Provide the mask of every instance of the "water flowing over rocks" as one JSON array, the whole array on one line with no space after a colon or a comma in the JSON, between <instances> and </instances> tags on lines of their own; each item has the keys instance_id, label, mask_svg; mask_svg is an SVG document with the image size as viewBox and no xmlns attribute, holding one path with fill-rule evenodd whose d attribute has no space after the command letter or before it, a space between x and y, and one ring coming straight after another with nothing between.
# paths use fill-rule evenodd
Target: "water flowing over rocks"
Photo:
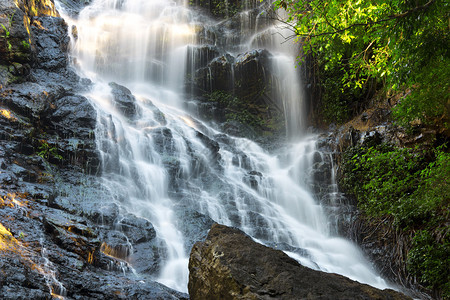
<instances>
[{"instance_id":1,"label":"water flowing over rocks","mask_svg":"<svg viewBox=\"0 0 450 300\"><path fill-rule=\"evenodd\" d=\"M212 227L206 240L195 244L191 253L189 265L190 270L189 285L189 291L191 299L342 299L410 299L410 298L392 290L379 290L367 285L361 284L339 275L319 272L300 265L293 259L281 251L272 249L257 243L238 229L227 227L216 223Z\"/></svg>"},{"instance_id":2,"label":"water flowing over rocks","mask_svg":"<svg viewBox=\"0 0 450 300\"><path fill-rule=\"evenodd\" d=\"M233 1L222 7L214 2L195 1L190 5L210 12L216 23L206 22L198 28L197 37L201 42L201 46L189 46L187 61L186 91L191 94L195 103L196 111L203 119L217 121L221 126L221 130L229 134L253 138L279 136L290 130L300 128L288 128L292 125L285 121L291 118L291 114L297 114L299 109L283 99L303 98L302 93L295 89L291 91L282 87L281 81L294 81L294 87L299 80L300 74L298 70L291 72L287 72L279 70L280 58L280 52L286 51L280 47L282 40L274 38L275 33L269 29L272 23L269 21L272 8L266 5L261 5L254 1ZM300 49L294 47L293 53L298 54ZM301 99L297 106L302 106ZM221 13L216 12L221 9Z\"/></svg>"},{"instance_id":3,"label":"water flowing over rocks","mask_svg":"<svg viewBox=\"0 0 450 300\"><path fill-rule=\"evenodd\" d=\"M144 60L144 78L151 81L151 90L163 93L161 97L135 92L129 79L137 68L127 58L131 52L95 53L96 73L111 75L105 82L106 97L114 109L106 113L91 97L100 83L79 76L71 65L81 68L75 57L71 57L69 31L75 41L83 41L83 28L67 24L50 0L22 1L5 0L0 2L0 22L8 30L0 29L0 292L4 299L47 299L53 296L68 299L187 299L185 279L176 278L187 266L187 254L197 241L205 239L212 224L217 221L241 227L270 246L290 252L319 268L319 263L312 262L311 249L302 248L297 237L302 228L313 228L312 251L316 251L317 235L328 240L321 210L305 187L329 210L337 209L338 197L328 170L334 166L328 151L316 151L312 138L291 152L265 138L285 136L287 119L294 119L302 114L281 99L286 97L301 103L300 90L283 91L283 82L298 83L297 71L292 71L293 60L284 61L290 68L279 67L281 56L276 46L267 50L264 43L274 34L269 30L253 35L255 30L265 29L269 24L257 2L233 1L218 11L213 11L218 2L201 2L218 19L212 21L196 15L196 29L185 33L202 42L187 47L186 71L174 58L160 57L175 49L161 47ZM279 273L292 281L291 268L299 268L308 274L299 277L337 278L361 293L371 290L335 275L306 271L281 253L252 243L250 238L229 229L250 251L274 253L286 270L277 265L254 276L266 276L260 288L247 290L264 298L278 294L277 283L286 286ZM81 9L91 1L64 0L57 3L73 18L79 17ZM171 80L170 76L159 74L163 67L166 73L171 60L175 61L175 73L182 76L170 94L163 91L173 87L154 85ZM187 93L189 112L170 108L165 105L176 92ZM277 153L266 152L254 142L232 136L260 137L263 147ZM369 273L370 280L379 278L360 261L355 263ZM111 9L122 8L124 1L115 1ZM117 78L107 72L125 69ZM138 143L131 142L129 131L133 132ZM160 27L150 32L160 38ZM202 120L219 122L215 128ZM166 271L166 266L174 262L176 268ZM214 226L209 241L213 239L218 226ZM233 244L236 253L241 251L240 244ZM187 19L185 7L178 13ZM127 26L125 33L127 37L133 33ZM299 215L304 217L304 223L296 220ZM109 24L110 33L118 29ZM193 248L199 252L201 243ZM301 126L290 129L300 131ZM181 27L175 26L177 34Z\"/></svg>"}]
</instances>

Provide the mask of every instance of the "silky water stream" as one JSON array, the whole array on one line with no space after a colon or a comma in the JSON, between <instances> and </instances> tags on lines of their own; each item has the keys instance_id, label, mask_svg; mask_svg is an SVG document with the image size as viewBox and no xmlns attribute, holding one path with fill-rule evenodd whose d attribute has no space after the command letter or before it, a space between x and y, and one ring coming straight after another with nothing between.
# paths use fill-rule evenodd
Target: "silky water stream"
<instances>
[{"instance_id":1,"label":"silky water stream","mask_svg":"<svg viewBox=\"0 0 450 300\"><path fill-rule=\"evenodd\" d=\"M306 183L317 151L314 137L306 135L270 154L249 139L230 136L201 121L185 109L188 98L185 82L190 64L196 64L187 56L204 44L218 48L221 52L234 57L249 50L264 48L271 52L274 89L284 111L288 136L301 135L303 124L302 118L301 85L295 66L296 47L289 43L283 43L283 33L253 5L247 4L248 9L235 17L240 28L239 33L225 29L218 23L189 8L186 3L163 0L95 0L74 20L67 20L77 27L77 37L73 39L73 54L79 74L92 80L94 86L87 95L98 111L96 138L102 161L102 181L113 200L125 211L149 220L153 225L165 251L161 269L154 277L158 281L176 290L187 292L189 247L183 228L185 220L179 217L179 211L184 208L204 214L219 223L238 227L259 241L283 250L306 266L328 272L339 273L359 281L383 288L388 286L376 273L357 247L348 241L332 235L326 213L308 190Z\"/></svg>"}]
</instances>

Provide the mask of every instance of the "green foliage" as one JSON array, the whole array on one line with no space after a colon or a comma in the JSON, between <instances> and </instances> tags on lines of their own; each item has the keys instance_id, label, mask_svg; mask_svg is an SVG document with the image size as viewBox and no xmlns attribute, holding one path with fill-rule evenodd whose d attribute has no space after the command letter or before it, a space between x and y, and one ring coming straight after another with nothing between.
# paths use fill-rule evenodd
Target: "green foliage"
<instances>
[{"instance_id":1,"label":"green foliage","mask_svg":"<svg viewBox=\"0 0 450 300\"><path fill-rule=\"evenodd\" d=\"M277 128L277 124L284 124L275 118L264 118L265 111L261 111L262 107L256 105L242 100L234 95L228 93L220 90L217 90L205 96L210 101L216 103L219 108L224 110L225 114L224 115L226 121L234 120L251 127L257 132L272 131L280 130L282 128Z\"/></svg>"},{"instance_id":2,"label":"green foliage","mask_svg":"<svg viewBox=\"0 0 450 300\"><path fill-rule=\"evenodd\" d=\"M411 91L408 96L403 99L395 108L393 112L400 125L408 127L411 122L418 119L428 125L435 124L446 129L450 129L450 102L449 98L450 92L450 58L441 60L437 60L424 67L424 71L417 73L417 82L421 82L411 87Z\"/></svg>"},{"instance_id":3,"label":"green foliage","mask_svg":"<svg viewBox=\"0 0 450 300\"><path fill-rule=\"evenodd\" d=\"M23 49L27 50L30 49L31 46L30 45L27 41L24 40L21 42Z\"/></svg>"},{"instance_id":4,"label":"green foliage","mask_svg":"<svg viewBox=\"0 0 450 300\"><path fill-rule=\"evenodd\" d=\"M322 117L326 122L331 123L335 122L339 123L343 123L349 120L355 114L359 112L361 105L358 105L360 99L369 91L366 87L356 89L342 85L341 79L342 73L340 69L329 69L327 70L321 70L321 76L323 79L321 83L322 91L322 96L321 107Z\"/></svg>"},{"instance_id":5,"label":"green foliage","mask_svg":"<svg viewBox=\"0 0 450 300\"><path fill-rule=\"evenodd\" d=\"M411 251L408 253L407 262L408 271L419 278L428 288L438 288L442 290L442 298L447 299L450 297L450 243L448 237L439 244L429 231L425 230L421 230L416 233L413 239Z\"/></svg>"},{"instance_id":6,"label":"green foliage","mask_svg":"<svg viewBox=\"0 0 450 300\"><path fill-rule=\"evenodd\" d=\"M303 45L303 54L315 56L318 62L322 84L325 106L339 109L339 115L345 114L343 102L355 96L360 98L350 102L365 101L372 92L373 87L383 86L387 89L414 87L409 102L405 101L402 109L406 111L409 107L417 113L412 118L434 119L436 111L443 111L448 99L448 64L450 44L449 40L449 3L444 0L421 0L413 1L397 0L375 1L327 0L277 0L274 4L277 9L282 8L286 10L289 16L287 22ZM440 94L447 94L439 101L427 102L428 92L433 92L437 99ZM433 79L431 74L434 69L430 66L440 66L440 71ZM328 84L324 78L329 78L330 72L336 84ZM400 119L407 121L408 114L400 113ZM430 106L419 114L420 106ZM350 96L346 97L338 94Z\"/></svg>"},{"instance_id":7,"label":"green foliage","mask_svg":"<svg viewBox=\"0 0 450 300\"><path fill-rule=\"evenodd\" d=\"M344 186L355 195L360 201L360 206L371 215L378 216L389 214L397 215L400 208L407 203L409 203L408 197L414 192L419 182L421 168L424 164L422 156L415 153L409 149L395 149L386 145L382 145L377 147L371 147L367 148L363 147L354 149L346 154L353 156L345 158L344 171L346 175L343 180Z\"/></svg>"},{"instance_id":8,"label":"green foliage","mask_svg":"<svg viewBox=\"0 0 450 300\"><path fill-rule=\"evenodd\" d=\"M4 31L4 34L1 36L0 37L4 38L6 42L8 51L11 51L12 49L12 45L10 41L10 32L4 24L0 24L2 27ZM9 29L12 26L14 14L13 12L10 17L7 19L9 20L8 25Z\"/></svg>"},{"instance_id":9,"label":"green foliage","mask_svg":"<svg viewBox=\"0 0 450 300\"><path fill-rule=\"evenodd\" d=\"M369 216L378 217L393 216L395 224L400 230L408 232L418 231L414 238L408 257L408 270L420 280L427 288L442 290L450 297L448 281L449 257L448 224L450 217L450 213L448 209L450 202L450 156L442 146L433 152L425 152L412 149L398 148L388 145L382 145L356 147L346 152L344 156L343 171L344 175L341 184L346 191L355 195L359 205Z\"/></svg>"},{"instance_id":10,"label":"green foliage","mask_svg":"<svg viewBox=\"0 0 450 300\"><path fill-rule=\"evenodd\" d=\"M54 158L58 160L62 160L63 158L59 153L58 155L58 150L54 145L53 147L48 144L49 143L44 140L41 140L40 143L39 149L40 151L36 154L39 156L47 160L50 158Z\"/></svg>"},{"instance_id":11,"label":"green foliage","mask_svg":"<svg viewBox=\"0 0 450 300\"><path fill-rule=\"evenodd\" d=\"M2 24L0 24L2 27L4 31L4 33L1 37L5 39L7 46L8 51L11 51L12 50L12 46L9 40L10 36L10 33L8 29Z\"/></svg>"}]
</instances>

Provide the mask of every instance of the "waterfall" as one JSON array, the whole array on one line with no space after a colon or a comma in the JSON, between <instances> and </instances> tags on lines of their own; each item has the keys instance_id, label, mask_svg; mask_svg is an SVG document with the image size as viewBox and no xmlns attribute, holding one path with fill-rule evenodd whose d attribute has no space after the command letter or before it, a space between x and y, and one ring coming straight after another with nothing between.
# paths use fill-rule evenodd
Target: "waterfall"
<instances>
[{"instance_id":1,"label":"waterfall","mask_svg":"<svg viewBox=\"0 0 450 300\"><path fill-rule=\"evenodd\" d=\"M73 55L79 75L92 79L93 88L86 94L98 111L96 139L102 162L102 181L113 202L117 203L123 211L149 220L153 225L164 250L161 270L153 275L156 280L176 290L187 292L189 242L184 230L186 219L183 209L201 213L220 223L238 227L257 240L283 250L303 264L315 269L342 274L356 280L383 288L387 286L371 267L357 247L348 241L332 235L328 226L326 213L308 189L308 175L317 152L315 138L304 134L301 81L295 68L295 60L298 50L296 44L282 43L282 34L254 3L246 3L247 10L237 15L239 28L234 31L190 8L185 3L167 0L94 0L76 19L68 21L77 27L77 39L73 38ZM266 71L273 86L271 97L279 100L285 116L288 136L302 136L271 154L251 140L224 134L214 126L201 120L185 107L191 100L186 81L193 69L210 55L219 57L222 62L244 59L243 53L260 48L267 49L271 55L271 62ZM234 71L232 67L228 78L235 89ZM195 52L203 46L210 47L205 53Z\"/></svg>"}]
</instances>

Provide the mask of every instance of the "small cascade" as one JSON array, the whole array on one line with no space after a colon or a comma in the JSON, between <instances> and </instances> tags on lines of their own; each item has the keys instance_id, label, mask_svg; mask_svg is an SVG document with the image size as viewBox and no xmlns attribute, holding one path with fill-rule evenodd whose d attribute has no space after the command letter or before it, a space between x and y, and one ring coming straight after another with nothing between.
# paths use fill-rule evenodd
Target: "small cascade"
<instances>
[{"instance_id":1,"label":"small cascade","mask_svg":"<svg viewBox=\"0 0 450 300\"><path fill-rule=\"evenodd\" d=\"M133 269L127 260L132 252L132 248L131 244L126 246L122 245L113 246L106 244L108 243L103 242L100 248L100 252L105 255L111 259L108 266L108 270L113 271L122 271L125 277L126 272Z\"/></svg>"},{"instance_id":2,"label":"small cascade","mask_svg":"<svg viewBox=\"0 0 450 300\"><path fill-rule=\"evenodd\" d=\"M305 265L315 269L342 274L359 281L379 287L387 286L371 267L358 248L349 241L336 237L329 228L326 210L314 197L310 187L310 175L319 155L323 161L323 154L317 150L316 137L305 135L304 128L301 80L295 66L298 45L280 43L283 34L265 15L264 6L253 1L246 4L246 10L227 20L217 21L208 18L181 2L165 0L95 0L80 13L78 20L69 20L78 28L78 38L74 39L73 50L79 73L94 81L91 90L85 94L97 109L96 141L101 160L102 181L105 191L124 214L129 213L149 221L154 227L161 249L161 268L152 276L158 281L176 290L187 292L189 250L201 236L197 231L207 231L199 223L192 225L199 217L239 228L261 242L281 249ZM229 99L241 95L252 83L258 97L248 98L274 107L285 119L286 131L292 142L278 146L277 152L269 153L252 140L223 133L213 124L201 120L192 107L198 107L197 97L219 91ZM105 243L101 252L126 266L134 245L119 246Z\"/></svg>"},{"instance_id":3,"label":"small cascade","mask_svg":"<svg viewBox=\"0 0 450 300\"><path fill-rule=\"evenodd\" d=\"M42 260L43 260L41 272L44 275L46 283L49 289L50 293L54 299L64 299L67 295L67 290L63 285L56 277L55 267L54 267L52 262L47 258L47 250L42 246L41 252ZM43 244L42 240L40 244Z\"/></svg>"}]
</instances>

